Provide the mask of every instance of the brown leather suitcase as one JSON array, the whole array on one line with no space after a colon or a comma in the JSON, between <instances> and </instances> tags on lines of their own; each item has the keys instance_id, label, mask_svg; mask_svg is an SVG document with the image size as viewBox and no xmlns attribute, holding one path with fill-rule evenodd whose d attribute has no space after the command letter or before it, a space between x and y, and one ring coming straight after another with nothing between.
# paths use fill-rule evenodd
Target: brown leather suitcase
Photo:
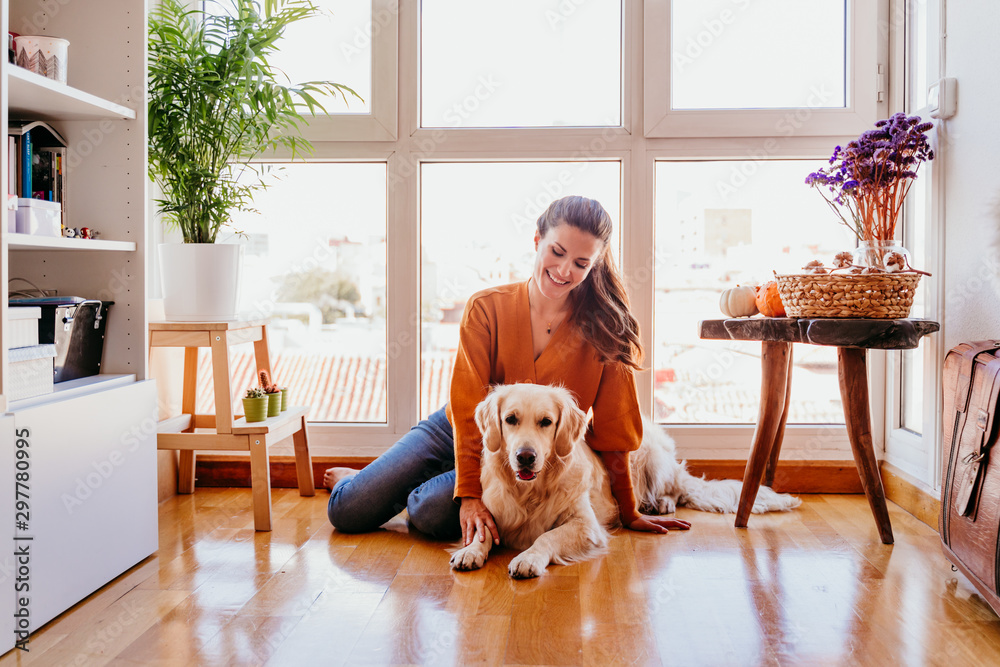
<instances>
[{"instance_id":1,"label":"brown leather suitcase","mask_svg":"<svg viewBox=\"0 0 1000 667\"><path fill-rule=\"evenodd\" d=\"M1000 339L961 344L950 350L945 359L943 373L944 387L942 493L940 521L940 534L946 556L976 587L992 609L1000 615L1000 462L1000 448L992 452L998 436L998 401L1000 394Z\"/></svg>"}]
</instances>

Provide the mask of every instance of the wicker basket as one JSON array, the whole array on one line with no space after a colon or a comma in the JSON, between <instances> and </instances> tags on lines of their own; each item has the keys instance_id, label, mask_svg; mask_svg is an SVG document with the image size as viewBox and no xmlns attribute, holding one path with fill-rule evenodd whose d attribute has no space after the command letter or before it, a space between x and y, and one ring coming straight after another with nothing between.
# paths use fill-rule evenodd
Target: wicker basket
<instances>
[{"instance_id":1,"label":"wicker basket","mask_svg":"<svg viewBox=\"0 0 1000 667\"><path fill-rule=\"evenodd\" d=\"M809 318L859 318L890 319L907 318L921 275L916 273L885 273L881 274L797 274L777 276L778 290L788 317Z\"/></svg>"}]
</instances>

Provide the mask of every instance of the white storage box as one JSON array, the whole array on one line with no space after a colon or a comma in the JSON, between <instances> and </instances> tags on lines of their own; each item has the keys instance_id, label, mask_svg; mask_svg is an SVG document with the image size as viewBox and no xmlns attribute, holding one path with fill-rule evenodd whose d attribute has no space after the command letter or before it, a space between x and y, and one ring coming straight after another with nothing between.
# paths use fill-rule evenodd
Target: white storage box
<instances>
[{"instance_id":1,"label":"white storage box","mask_svg":"<svg viewBox=\"0 0 1000 667\"><path fill-rule=\"evenodd\" d=\"M28 307L19 307L9 306L8 313L9 348L18 348L38 345L38 321L41 317L41 308L36 306Z\"/></svg>"},{"instance_id":2,"label":"white storage box","mask_svg":"<svg viewBox=\"0 0 1000 667\"><path fill-rule=\"evenodd\" d=\"M17 233L45 236L62 237L61 216L61 203L29 198L18 198L18 206L16 214L16 228Z\"/></svg>"},{"instance_id":3,"label":"white storage box","mask_svg":"<svg viewBox=\"0 0 1000 667\"><path fill-rule=\"evenodd\" d=\"M8 194L7 205L7 210L8 232L12 233L16 232L16 215L18 204L18 198L11 194Z\"/></svg>"},{"instance_id":4,"label":"white storage box","mask_svg":"<svg viewBox=\"0 0 1000 667\"><path fill-rule=\"evenodd\" d=\"M52 393L53 389L54 366L53 361L56 354L56 346L51 344L9 349L8 354L9 361L8 370L8 381L6 385L8 400L17 400Z\"/></svg>"},{"instance_id":5,"label":"white storage box","mask_svg":"<svg viewBox=\"0 0 1000 667\"><path fill-rule=\"evenodd\" d=\"M45 35L20 35L15 38L15 64L35 73L63 83L67 83L68 40L61 38Z\"/></svg>"}]
</instances>

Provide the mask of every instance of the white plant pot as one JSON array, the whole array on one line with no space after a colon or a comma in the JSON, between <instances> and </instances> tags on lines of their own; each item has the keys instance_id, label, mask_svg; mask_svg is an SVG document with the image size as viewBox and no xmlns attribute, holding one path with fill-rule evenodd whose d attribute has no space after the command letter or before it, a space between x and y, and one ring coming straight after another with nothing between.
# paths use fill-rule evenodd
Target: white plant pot
<instances>
[{"instance_id":1,"label":"white plant pot","mask_svg":"<svg viewBox=\"0 0 1000 667\"><path fill-rule=\"evenodd\" d=\"M164 311L167 321L229 321L237 319L239 302L244 246L240 244L218 244L174 243L159 245L160 270L164 302Z\"/></svg>"}]
</instances>

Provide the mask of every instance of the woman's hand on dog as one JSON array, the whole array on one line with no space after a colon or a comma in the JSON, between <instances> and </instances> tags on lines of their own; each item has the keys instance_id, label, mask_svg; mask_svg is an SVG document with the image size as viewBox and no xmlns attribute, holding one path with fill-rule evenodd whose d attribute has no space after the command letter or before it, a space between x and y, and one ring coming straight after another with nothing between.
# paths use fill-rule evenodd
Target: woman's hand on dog
<instances>
[{"instance_id":1,"label":"woman's hand on dog","mask_svg":"<svg viewBox=\"0 0 1000 667\"><path fill-rule=\"evenodd\" d=\"M628 528L632 530L659 533L666 533L670 530L688 530L691 526L690 522L678 519L659 516L640 515L639 518L629 524Z\"/></svg>"},{"instance_id":2,"label":"woman's hand on dog","mask_svg":"<svg viewBox=\"0 0 1000 667\"><path fill-rule=\"evenodd\" d=\"M460 508L460 521L462 528L464 546L468 546L478 532L480 540L484 541L487 534L491 534L494 544L499 545L499 532L492 516L481 499L463 496Z\"/></svg>"}]
</instances>

